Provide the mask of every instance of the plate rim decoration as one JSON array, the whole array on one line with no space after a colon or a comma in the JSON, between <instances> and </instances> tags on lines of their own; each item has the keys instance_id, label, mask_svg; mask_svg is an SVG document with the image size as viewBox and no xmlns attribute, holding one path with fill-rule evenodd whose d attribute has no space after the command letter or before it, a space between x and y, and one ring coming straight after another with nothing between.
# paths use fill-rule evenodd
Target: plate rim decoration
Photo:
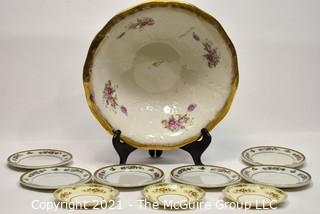
<instances>
[{"instance_id":1,"label":"plate rim decoration","mask_svg":"<svg viewBox=\"0 0 320 214\"><path fill-rule=\"evenodd\" d=\"M238 199L238 198L231 197L231 196L228 191L233 188L244 186L260 187L271 189L283 195L283 196L279 201L278 199L275 203L271 203L271 205L278 205L285 202L288 196L288 194L284 191L276 187L268 185L252 183L237 183L239 184L235 184L225 187L222 191L222 192L225 198L229 200L238 203L242 204L241 203ZM243 191L242 195L246 195L248 193L244 193ZM259 207L261 206L257 206L255 207Z\"/></svg>"},{"instance_id":2,"label":"plate rim decoration","mask_svg":"<svg viewBox=\"0 0 320 214\"><path fill-rule=\"evenodd\" d=\"M101 202L93 204L91 203L83 205L85 203L75 204L77 208L78 207L82 208L83 207L88 208L102 206L114 200L118 197L120 193L119 190L118 190L113 187L107 185L96 183L86 183L84 184L77 184L73 185L63 186L55 190L53 193L55 200L60 202L68 204L72 204L71 198L67 200L60 197L62 196L58 195L63 191L67 191L68 189L71 193L69 194L72 194L72 191L77 191L77 188L95 187L104 188L115 192L115 195L111 197L110 197L107 201L105 197L101 196L103 199ZM92 191L93 192L88 193L88 195L93 195L97 196L96 192ZM77 195L73 197L80 196L81 194L74 193ZM109 194L111 193L109 192L108 192Z\"/></svg>"},{"instance_id":3,"label":"plate rim decoration","mask_svg":"<svg viewBox=\"0 0 320 214\"><path fill-rule=\"evenodd\" d=\"M221 188L229 185L236 184L240 182L241 182L242 178L240 174L234 170L229 168L213 165L193 165L189 164L191 165L186 165L178 167L175 168L171 170L170 175L171 179L175 181L180 183L192 185L197 186L203 188ZM174 172L178 170L187 167L207 167L212 168L223 169L228 170L232 172L238 176L238 179L232 182L218 185L210 185L206 184L200 185L190 182L180 179L175 176L174 177Z\"/></svg>"},{"instance_id":4,"label":"plate rim decoration","mask_svg":"<svg viewBox=\"0 0 320 214\"><path fill-rule=\"evenodd\" d=\"M93 178L95 182L106 185L114 187L123 188L131 188L142 187L160 182L164 179L165 174L163 170L157 167L149 165L143 164L113 164L115 165L110 165L99 168L93 173ZM139 166L148 167L159 171L160 173L159 178L157 178L143 184L135 185L125 185L114 183L110 183L97 177L97 175L101 170L114 167L119 167L122 166Z\"/></svg>"},{"instance_id":5,"label":"plate rim decoration","mask_svg":"<svg viewBox=\"0 0 320 214\"><path fill-rule=\"evenodd\" d=\"M53 167L62 166L66 165L72 162L73 158L73 155L70 153L66 151L57 149L45 149L42 148L38 149L32 149L16 152L10 155L7 159L7 161L8 165L16 168L25 169L37 169ZM55 164L39 165L38 166L34 165L25 165L17 163L12 162L12 160L11 160L13 157L18 155L22 153L34 152L38 152L39 151L44 151L59 152L63 153L69 156L70 158L67 160L65 160Z\"/></svg>"},{"instance_id":6,"label":"plate rim decoration","mask_svg":"<svg viewBox=\"0 0 320 214\"><path fill-rule=\"evenodd\" d=\"M63 186L67 186L79 184L84 184L90 182L92 178L92 173L88 170L83 168L77 167L61 166L57 166L59 167L48 167L37 169L36 169L29 171L26 172L21 175L19 180L21 185L30 188L37 189L50 190L57 189ZM42 170L51 170L59 168L61 169L65 168L72 169L76 169L84 171L89 174L88 178L84 179L72 184L61 185L55 186L41 185L30 183L25 182L24 179L26 175Z\"/></svg>"},{"instance_id":7,"label":"plate rim decoration","mask_svg":"<svg viewBox=\"0 0 320 214\"><path fill-rule=\"evenodd\" d=\"M273 165L259 165L257 166L250 166L243 168L240 172L241 177L248 182L256 184L260 184L264 185L271 186L279 188L296 188L306 186L310 184L312 179L312 176L307 172L303 170L295 168L285 166ZM259 168L266 167L285 168L291 170L297 171L306 175L307 176L307 180L303 182L301 182L294 184L280 184L261 182L246 175L245 175L244 171L245 171L251 168Z\"/></svg>"},{"instance_id":8,"label":"plate rim decoration","mask_svg":"<svg viewBox=\"0 0 320 214\"><path fill-rule=\"evenodd\" d=\"M285 165L277 164L273 164L271 165L283 166L292 167L294 168L302 166L305 163L306 159L305 155L301 152L297 150L286 147L280 146L275 146L261 145L263 146L258 146L250 147L244 150L241 154L241 159L246 163L254 166L265 165L270 165L270 164L255 162L257 161L250 160L246 158L245 153L252 149L267 148L277 148L282 149L289 150L298 154L302 159L303 160L294 163Z\"/></svg>"},{"instance_id":9,"label":"plate rim decoration","mask_svg":"<svg viewBox=\"0 0 320 214\"><path fill-rule=\"evenodd\" d=\"M230 108L236 92L237 90L239 80L238 63L236 51L234 45L222 26L214 17L201 9L191 4L174 0L154 0L152 1L145 2L129 8L113 16L101 30L95 36L88 50L83 70L83 83L86 100L91 112L107 132L113 135L115 130L110 122L104 117L94 101L94 96L91 92L92 85L91 82L92 68L94 57L99 46L109 31L121 20L130 15L142 10L157 7L163 7L180 8L195 14L211 25L213 25L220 34L229 48L231 53L232 63L232 72L233 76L231 82L230 91L223 106L211 120L208 123L204 128L206 128L210 131L225 117ZM137 148L157 150L173 150L193 142L201 138L201 133L199 129L198 134L184 139L172 145L161 145L153 144L147 145L139 141L137 141L129 137L124 133L121 134L121 138L127 143Z\"/></svg>"},{"instance_id":10,"label":"plate rim decoration","mask_svg":"<svg viewBox=\"0 0 320 214\"><path fill-rule=\"evenodd\" d=\"M142 195L145 200L150 202L152 203L156 203L160 205L158 206L165 207L166 207L166 205L162 203L162 202L158 200L154 200L149 197L146 197L146 191L147 191L151 188L156 186L160 186L165 185L163 186L171 185L182 186L190 188L195 189L200 192L201 192L201 196L197 199L193 201L192 202L192 203L196 203L202 201L206 195L206 191L204 190L200 187L194 185L178 183L162 182L160 183L158 183L146 186L141 192ZM190 198L187 194L187 196L183 195L189 199ZM190 203L189 201L188 203Z\"/></svg>"}]
</instances>

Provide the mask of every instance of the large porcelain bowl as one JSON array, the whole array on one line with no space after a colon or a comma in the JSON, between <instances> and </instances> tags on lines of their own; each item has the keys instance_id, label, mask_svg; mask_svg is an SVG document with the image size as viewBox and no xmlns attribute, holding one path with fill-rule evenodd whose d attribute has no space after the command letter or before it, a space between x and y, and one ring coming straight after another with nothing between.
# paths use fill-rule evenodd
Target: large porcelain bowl
<instances>
[{"instance_id":1,"label":"large porcelain bowl","mask_svg":"<svg viewBox=\"0 0 320 214\"><path fill-rule=\"evenodd\" d=\"M209 131L225 116L230 106L238 84L238 74L236 52L230 40L220 24L211 16L194 6L186 3L167 1L154 1L141 4L122 12L111 19L95 37L90 47L84 68L83 78L86 96L90 109L104 128L110 132L118 129L122 131L122 139L135 147L149 149L160 149L165 150L178 148L199 138L201 129L206 127Z\"/></svg>"}]
</instances>

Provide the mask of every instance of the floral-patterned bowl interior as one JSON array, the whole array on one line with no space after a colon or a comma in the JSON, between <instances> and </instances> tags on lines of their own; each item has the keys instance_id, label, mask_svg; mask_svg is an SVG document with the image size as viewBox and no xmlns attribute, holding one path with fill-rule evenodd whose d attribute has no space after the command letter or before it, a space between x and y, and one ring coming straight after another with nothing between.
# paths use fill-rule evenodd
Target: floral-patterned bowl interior
<instances>
[{"instance_id":1,"label":"floral-patterned bowl interior","mask_svg":"<svg viewBox=\"0 0 320 214\"><path fill-rule=\"evenodd\" d=\"M84 83L87 99L90 109L104 127L111 132L118 129L122 131L122 139L136 147L164 149L173 149L191 142L200 137L200 129L205 128L212 129L226 114L230 106L237 87L238 79L237 61L235 50L230 40L221 26L214 18L192 5L183 3L158 1L141 4L114 16L95 38L90 47L84 69Z\"/></svg>"}]
</instances>

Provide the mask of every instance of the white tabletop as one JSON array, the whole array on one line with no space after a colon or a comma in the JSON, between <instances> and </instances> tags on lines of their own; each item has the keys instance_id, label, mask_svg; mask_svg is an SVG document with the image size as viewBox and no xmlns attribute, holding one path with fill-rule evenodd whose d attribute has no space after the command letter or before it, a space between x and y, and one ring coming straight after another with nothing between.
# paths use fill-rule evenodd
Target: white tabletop
<instances>
[{"instance_id":1,"label":"white tabletop","mask_svg":"<svg viewBox=\"0 0 320 214\"><path fill-rule=\"evenodd\" d=\"M6 157L17 151L36 148L54 148L69 151L74 155L73 166L83 167L92 171L106 165L118 163L118 158L112 146L110 137L92 116L85 101L82 83L82 69L90 42L99 29L117 12L140 1L72 0L65 1L35 0L24 1L12 0L0 0L0 58L1 72L0 139L2 163L0 167L1 185L0 203L3 214L12 211L19 213L47 213L44 209L54 212L54 208L50 209L53 199L52 193L27 189L19 186L19 177L23 172L7 168ZM306 163L302 168L313 176L313 182L308 187L296 190L288 190L288 201L276 210L260 211L279 213L312 213L318 208L317 201L319 197L319 145L320 133L319 64L320 54L319 1L270 0L266 1L247 0L241 1L227 1L194 0L190 1L214 16L219 20L234 43L238 53L240 78L239 89L230 112L227 116L212 132L213 142L203 156L204 163L228 167L239 172L245 165L240 159L240 153L247 147L261 145L279 145L299 150L306 155ZM128 162L149 164L159 167L165 171L167 181L170 181L169 173L174 167L192 163L191 157L182 150L164 152L160 159L151 159L145 150L137 150L130 155ZM125 213L136 211L142 213L163 211L140 208L141 189L120 191L119 201L123 204L108 212L115 211ZM221 190L209 190L204 200L210 204L211 209L190 210L185 212L220 213L243 213L243 209L233 209L229 206L223 207ZM58 208L56 213L67 213L68 210ZM94 212L106 212L106 209Z\"/></svg>"}]
</instances>

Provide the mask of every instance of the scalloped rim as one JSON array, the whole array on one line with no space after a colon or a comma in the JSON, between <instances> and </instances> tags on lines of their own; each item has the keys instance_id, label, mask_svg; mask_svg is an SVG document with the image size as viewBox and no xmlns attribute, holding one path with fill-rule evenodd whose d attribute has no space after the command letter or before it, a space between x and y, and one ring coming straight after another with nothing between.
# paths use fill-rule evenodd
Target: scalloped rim
<instances>
[{"instance_id":1,"label":"scalloped rim","mask_svg":"<svg viewBox=\"0 0 320 214\"><path fill-rule=\"evenodd\" d=\"M176 185L174 186L180 185L185 186L187 188L194 189L200 192L201 194L201 196L197 198L198 199L191 202L194 203L202 201L206 194L206 192L201 188L200 187L188 184L174 183L160 183L156 184L150 185L144 188L141 192L141 193L144 198L152 203L156 203L163 207L164 206L165 206L162 202L157 200L147 199L145 191L150 189L151 188L156 188L156 186L161 185L167 185L165 186ZM189 200L189 196L188 195L184 196L187 197Z\"/></svg>"},{"instance_id":2,"label":"scalloped rim","mask_svg":"<svg viewBox=\"0 0 320 214\"><path fill-rule=\"evenodd\" d=\"M76 189L72 189L72 188L82 188L94 186L100 186L97 188L102 188L109 191L110 190L115 191L115 195L112 197L107 198L103 197L104 198L102 202L99 203L97 202L94 203L94 208L96 206L103 205L109 201L115 200L119 195L120 191L110 186L101 184L93 183L87 183L85 184L80 184L64 186L59 188L53 192L54 198L58 201L68 203L72 202L69 200L65 200L60 198L59 196L60 192L69 189L71 189L70 192L71 191L77 191ZM86 193L86 195L92 195L94 196L98 194L90 193ZM89 204L88 206L86 203L85 207L93 207ZM82 204L78 205L81 207L84 205ZM77 196L83 195L81 194L77 194Z\"/></svg>"}]
</instances>

